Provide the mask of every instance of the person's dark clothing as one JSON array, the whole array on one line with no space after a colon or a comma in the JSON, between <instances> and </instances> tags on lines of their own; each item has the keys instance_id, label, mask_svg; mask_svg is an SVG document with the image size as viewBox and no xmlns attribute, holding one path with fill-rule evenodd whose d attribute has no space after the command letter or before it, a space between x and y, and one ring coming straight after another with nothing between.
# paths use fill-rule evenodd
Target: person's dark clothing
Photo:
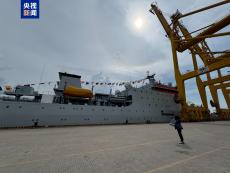
<instances>
[{"instance_id":1,"label":"person's dark clothing","mask_svg":"<svg viewBox=\"0 0 230 173\"><path fill-rule=\"evenodd\" d=\"M182 133L183 126L182 128L181 122L179 118L176 118L175 124L175 128L177 131L181 141L182 143L184 140Z\"/></svg>"},{"instance_id":2,"label":"person's dark clothing","mask_svg":"<svg viewBox=\"0 0 230 173\"><path fill-rule=\"evenodd\" d=\"M175 122L175 129L183 129L183 127L182 127L180 119L177 119Z\"/></svg>"},{"instance_id":3,"label":"person's dark clothing","mask_svg":"<svg viewBox=\"0 0 230 173\"><path fill-rule=\"evenodd\" d=\"M182 133L182 130L181 129L177 129L178 134L180 138L181 142L185 142L184 141Z\"/></svg>"}]
</instances>

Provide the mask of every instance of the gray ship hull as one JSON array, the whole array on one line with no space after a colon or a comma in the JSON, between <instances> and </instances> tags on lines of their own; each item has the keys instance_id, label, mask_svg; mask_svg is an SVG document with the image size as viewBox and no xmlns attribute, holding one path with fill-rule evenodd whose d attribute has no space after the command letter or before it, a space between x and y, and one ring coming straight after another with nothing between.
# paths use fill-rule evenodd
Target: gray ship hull
<instances>
[{"instance_id":1,"label":"gray ship hull","mask_svg":"<svg viewBox=\"0 0 230 173\"><path fill-rule=\"evenodd\" d=\"M111 124L143 123L165 122L169 122L172 118L174 116L179 114L180 105L175 103L174 98L174 94L166 93L157 91L150 89L147 86L139 89L132 88L129 92L133 97L133 101L131 105L123 107L113 106L82 105L63 104L47 103L26 102L18 101L0 101L0 128L19 127L28 127L36 125L39 126L61 126L76 125Z\"/></svg>"}]
</instances>

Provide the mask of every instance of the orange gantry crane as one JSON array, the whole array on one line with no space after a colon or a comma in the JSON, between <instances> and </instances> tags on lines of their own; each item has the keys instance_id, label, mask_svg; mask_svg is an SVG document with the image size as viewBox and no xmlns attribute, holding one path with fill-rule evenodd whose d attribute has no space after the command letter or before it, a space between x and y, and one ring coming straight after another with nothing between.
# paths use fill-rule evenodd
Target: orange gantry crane
<instances>
[{"instance_id":1,"label":"orange gantry crane","mask_svg":"<svg viewBox=\"0 0 230 173\"><path fill-rule=\"evenodd\" d=\"M199 13L206 10L230 3L230 0L225 0L209 6L184 14L180 13L177 9L176 13L171 16L171 24L167 21L162 12L155 4L151 4L150 12L156 15L163 27L166 32L167 36L170 40L172 49L175 77L177 85L178 91L178 95L177 100L182 104L181 116L184 121L204 121L210 119L210 111L208 107L208 104L206 91L206 87L209 87L210 92L212 99L210 102L211 106L215 107L220 120L230 119L230 74L223 76L220 70L227 67L230 67L230 49L225 51L212 51L208 45L206 38L229 36L230 32L225 32L219 33L219 31L226 27L230 24L230 14L226 15L225 17L220 20L205 27L203 27L193 32L189 32L187 28L182 24L181 19L182 18ZM188 105L186 101L185 84L184 84L186 80L193 79L191 78L195 78L200 97L202 102L202 106ZM190 52L193 64L193 70L182 75L178 62L178 52L182 53L187 50ZM228 108L226 109L221 108L220 105L218 95L218 90L221 90L222 92ZM197 58L200 58L203 64L203 65L200 69L198 66ZM217 72L217 77L212 79L210 73L215 71ZM206 75L207 80L203 81L201 78L201 75ZM201 32L195 36L193 36L194 33L201 31ZM215 56L215 54L219 54L219 56Z\"/></svg>"}]
</instances>

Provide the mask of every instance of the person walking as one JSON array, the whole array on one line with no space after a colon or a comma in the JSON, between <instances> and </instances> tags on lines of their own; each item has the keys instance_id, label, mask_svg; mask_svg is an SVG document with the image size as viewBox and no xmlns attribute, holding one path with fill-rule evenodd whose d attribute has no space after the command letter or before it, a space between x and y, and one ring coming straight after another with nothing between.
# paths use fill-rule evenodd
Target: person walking
<instances>
[{"instance_id":1,"label":"person walking","mask_svg":"<svg viewBox=\"0 0 230 173\"><path fill-rule=\"evenodd\" d=\"M175 125L174 126L177 131L181 141L179 144L184 144L184 139L182 134L182 130L183 128L181 124L181 121L179 116L175 116Z\"/></svg>"}]
</instances>

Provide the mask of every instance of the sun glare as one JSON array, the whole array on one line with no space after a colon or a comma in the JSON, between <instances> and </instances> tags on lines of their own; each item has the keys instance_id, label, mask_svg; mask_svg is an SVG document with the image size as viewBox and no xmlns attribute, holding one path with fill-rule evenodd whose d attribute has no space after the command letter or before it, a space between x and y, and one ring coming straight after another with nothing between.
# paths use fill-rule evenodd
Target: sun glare
<instances>
[{"instance_id":1,"label":"sun glare","mask_svg":"<svg viewBox=\"0 0 230 173\"><path fill-rule=\"evenodd\" d=\"M134 24L136 28L140 30L143 26L143 20L139 17L135 19Z\"/></svg>"}]
</instances>

